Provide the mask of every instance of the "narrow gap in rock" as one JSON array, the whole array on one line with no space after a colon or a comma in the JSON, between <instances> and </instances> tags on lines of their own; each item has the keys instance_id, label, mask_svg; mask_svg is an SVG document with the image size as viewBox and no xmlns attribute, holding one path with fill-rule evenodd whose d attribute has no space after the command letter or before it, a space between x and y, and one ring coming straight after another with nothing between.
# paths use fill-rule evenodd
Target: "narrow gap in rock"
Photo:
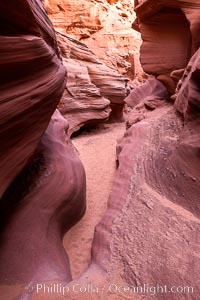
<instances>
[{"instance_id":1,"label":"narrow gap in rock","mask_svg":"<svg viewBox=\"0 0 200 300\"><path fill-rule=\"evenodd\" d=\"M67 232L64 239L64 245L70 259L71 269L73 278L76 278L81 275L88 266L90 262L91 245L93 238L95 226L101 219L107 208L107 202L111 189L116 167L116 150L117 140L121 138L125 130L125 123L115 123L109 124L102 125L92 131L88 132L85 131L81 134L73 138L73 143L77 149L86 171L87 185L87 208L86 213L82 220Z\"/></svg>"}]
</instances>

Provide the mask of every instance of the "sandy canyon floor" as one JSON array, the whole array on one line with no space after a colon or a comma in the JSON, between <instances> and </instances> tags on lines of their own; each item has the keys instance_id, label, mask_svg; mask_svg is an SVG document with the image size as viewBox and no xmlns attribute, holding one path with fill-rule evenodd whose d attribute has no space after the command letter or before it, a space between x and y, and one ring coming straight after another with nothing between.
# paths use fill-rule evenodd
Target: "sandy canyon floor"
<instances>
[{"instance_id":1,"label":"sandy canyon floor","mask_svg":"<svg viewBox=\"0 0 200 300\"><path fill-rule=\"evenodd\" d=\"M87 207L86 214L80 222L70 229L70 230L66 235L64 239L64 245L70 259L72 275L74 279L80 276L88 266L90 261L90 252L95 226L100 220L107 208L107 202L111 189L116 167L116 150L117 140L121 138L125 131L125 123L116 123L112 124L103 124L89 132L84 131L81 135L73 138L73 143L77 149L85 169L87 181Z\"/></svg>"}]
</instances>

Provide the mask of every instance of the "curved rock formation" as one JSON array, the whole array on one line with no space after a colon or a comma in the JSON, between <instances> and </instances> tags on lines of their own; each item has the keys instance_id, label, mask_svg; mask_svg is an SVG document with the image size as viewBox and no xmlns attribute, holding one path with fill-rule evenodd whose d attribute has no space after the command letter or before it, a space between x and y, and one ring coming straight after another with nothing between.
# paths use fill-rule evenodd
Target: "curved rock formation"
<instances>
[{"instance_id":1,"label":"curved rock formation","mask_svg":"<svg viewBox=\"0 0 200 300\"><path fill-rule=\"evenodd\" d=\"M140 44L140 35L132 30L131 25L135 17L133 1L125 1L78 1L73 3L67 0L58 1L46 0L44 2L48 13L56 29L60 47L64 58L65 65L68 71L68 77L67 84L60 108L63 115L70 120L70 134L76 131L83 126L96 123L108 119L112 121L123 121L123 113L124 99L127 95L126 79L119 76L119 72L132 80L137 77L141 80L140 76L143 72L139 66L138 53L138 47ZM109 108L107 99L111 102ZM109 118L110 108L112 113Z\"/></svg>"},{"instance_id":2,"label":"curved rock formation","mask_svg":"<svg viewBox=\"0 0 200 300\"><path fill-rule=\"evenodd\" d=\"M0 6L0 17L2 24L0 34L1 41L0 46L1 55L0 62L1 72L0 77L1 87L0 104L1 108L0 119L0 133L2 145L0 151L0 176L1 180L0 191L0 197L6 189L27 163L33 154L43 133L47 126L51 116L56 108L65 86L65 71L62 65L57 48L55 35L50 22L40 2L24 1L17 0L17 2L1 3ZM16 3L19 7L16 11Z\"/></svg>"},{"instance_id":3,"label":"curved rock formation","mask_svg":"<svg viewBox=\"0 0 200 300\"><path fill-rule=\"evenodd\" d=\"M85 210L85 174L81 163L69 138L66 139L65 133L68 128L68 124L58 111L54 113L49 125L41 140L34 159L7 190L1 200L0 206L1 210L1 239L2 245L0 253L0 280L1 284L12 284L59 280L67 282L71 280L70 268L67 255L62 244L62 239L65 232L81 218Z\"/></svg>"},{"instance_id":4,"label":"curved rock formation","mask_svg":"<svg viewBox=\"0 0 200 300\"><path fill-rule=\"evenodd\" d=\"M0 193L0 241L1 245L0 256L0 298L9 299L9 294L16 285L48 280L63 280L67 282L71 280L71 276L68 258L62 243L63 234L81 218L85 210L85 172L75 150L66 134L69 127L67 122L58 111L54 112L65 88L65 70L57 46L54 30L40 1L34 0L20 0L0 3L0 17L1 21L0 40L1 91L0 102L1 111L0 121L1 125L0 134L2 146L0 152L1 182ZM18 297L16 295L10 299ZM3 285L6 289L5 294Z\"/></svg>"},{"instance_id":5,"label":"curved rock formation","mask_svg":"<svg viewBox=\"0 0 200 300\"><path fill-rule=\"evenodd\" d=\"M112 295L119 299L129 297L148 300L152 297L156 299L176 300L187 299L197 299L199 294L200 273L199 262L199 239L200 221L199 217L200 209L199 198L200 186L199 151L200 147L199 122L200 107L199 100L199 57L199 50L192 59L185 73L185 77L181 86L177 92L176 107L184 116L177 113L172 103L162 100L164 104L153 111L145 111L145 120L139 120L126 131L124 138L120 141L117 151L119 164L108 204L108 210L96 228L92 251L92 265L87 274L90 279L99 268L104 272L104 278L96 283L105 286L106 297L112 299Z\"/></svg>"},{"instance_id":6,"label":"curved rock formation","mask_svg":"<svg viewBox=\"0 0 200 300\"><path fill-rule=\"evenodd\" d=\"M137 105L143 100L148 97L149 100L149 96L150 97L154 99L165 99L169 98L169 95L166 89L160 81L158 80L153 76L149 76L148 80L137 88L132 90L130 94L125 98L125 102L129 107L133 108Z\"/></svg>"},{"instance_id":7,"label":"curved rock formation","mask_svg":"<svg viewBox=\"0 0 200 300\"><path fill-rule=\"evenodd\" d=\"M117 149L118 167L112 190L108 202L108 210L96 228L93 241L91 265L81 278L73 282L80 285L86 285L92 281L93 287L99 287L99 292L87 293L78 295L80 299L142 299L149 300L150 298L167 300L198 299L200 278L199 273L199 233L200 227L199 212L200 206L198 198L200 187L199 150L200 146L199 129L199 116L200 112L199 97L199 59L200 55L198 50L189 62L185 71L183 65L178 67L182 69L171 68L175 87L179 78L183 75L177 86L174 97L175 105L169 97L169 92L159 80L152 77L142 86L134 90L127 101L130 110L139 115L141 109L145 109L145 119L138 118L126 132L124 138L120 141ZM165 70L156 75L166 75ZM165 57L165 52L163 52L163 62ZM162 52L158 53L162 59ZM154 70L152 66L152 75Z\"/></svg>"},{"instance_id":8,"label":"curved rock formation","mask_svg":"<svg viewBox=\"0 0 200 300\"><path fill-rule=\"evenodd\" d=\"M152 297L157 300L190 300L199 298L200 271L199 256L200 205L199 201L200 185L199 153L200 149L200 92L199 88L200 72L200 50L197 51L199 23L197 13L200 4L195 0L188 1L138 0L136 10L139 17L135 26L143 31L144 44L142 48L141 58L152 77L142 86L132 92L127 100L127 112L130 117L129 127L117 148L117 171L108 203L108 210L96 228L93 242L91 264L82 276L68 285L70 293L65 294L65 299L141 299L148 300ZM71 279L69 265L66 254L63 249L62 240L63 233L79 219L85 210L85 188L84 171L68 140L66 145L65 137L66 123L56 111L41 140L37 139L39 146L31 147L28 158L36 149L34 159L6 191L1 200L1 236L2 246L0 258L0 267L1 281L3 284L30 281L34 286L39 281L68 283ZM71 66L72 58L76 60L77 69L87 67L89 77L78 79L91 88L101 84L100 77L96 76L96 67L98 63L85 46L68 38L71 47L62 44L63 35L59 35L61 48L67 67L71 72L68 78L70 85L67 96L71 96L72 103L74 94ZM180 53L174 51L170 56L165 52L153 47L148 48L154 39L156 29L160 35L161 28L171 43L176 43ZM56 299L63 298L62 293L42 294L34 293L35 299ZM175 18L178 18L186 36L187 45L183 48L183 37ZM167 15L175 27L162 25ZM12 123L6 122L3 128L11 128ZM17 129L20 119L16 117L14 124ZM34 118L33 128L36 129L36 122L41 120ZM81 291L74 290L75 284L77 288L87 287ZM81 56L88 65L81 65ZM119 103L114 94L113 104ZM15 248L20 251L17 260ZM157 59L156 64L152 64L152 58ZM160 49L165 40L161 38ZM197 50L189 62L188 59ZM9 97L1 103L7 103ZM104 93L109 93L106 86ZM168 97L175 92L172 98ZM101 101L106 101L102 96Z\"/></svg>"},{"instance_id":9,"label":"curved rock formation","mask_svg":"<svg viewBox=\"0 0 200 300\"><path fill-rule=\"evenodd\" d=\"M158 80L150 78L148 82L131 93L127 100L129 105L130 115L134 113L134 120L117 147L118 167L112 190L109 199L107 212L96 228L92 251L92 264L87 275L100 267L107 282L106 289L108 298L143 299L148 300L152 297L165 300L197 299L199 294L200 273L199 262L199 239L200 221L199 217L200 207L199 201L200 185L199 153L200 145L200 130L199 126L200 104L199 98L200 54L198 50L188 63L184 73L182 69L172 73L177 82L177 77L183 75L176 89L176 93L173 97L175 105L169 99L166 89ZM137 11L141 18L138 24L140 29L149 17L152 21L148 31L151 32L153 20L160 19L158 7L163 5L164 1L140 1ZM143 46L141 56L148 62L147 55L160 58L163 63L163 67L158 64L160 70L157 74L165 74L165 63L166 55L165 51L155 51L145 52ZM197 2L191 0L189 4L180 0L180 4L190 9L191 17L196 13ZM150 73L153 74L158 65L148 64ZM171 71L176 69L176 60L172 61L173 65ZM141 112L146 116L141 118ZM142 18L145 11L147 15ZM178 67L184 68L184 64ZM117 287L113 286L113 281ZM108 288L112 286L112 291Z\"/></svg>"},{"instance_id":10,"label":"curved rock formation","mask_svg":"<svg viewBox=\"0 0 200 300\"><path fill-rule=\"evenodd\" d=\"M67 70L67 78L65 90L59 106L61 113L66 117L69 122L69 135L76 131L81 127L88 124L91 124L108 119L111 111L110 118L118 121L122 120L122 112L124 104L124 100L128 93L128 88L127 79L101 62L91 50L84 44L70 37L60 33L57 33L58 41L63 59L64 64Z\"/></svg>"},{"instance_id":11,"label":"curved rock formation","mask_svg":"<svg viewBox=\"0 0 200 300\"><path fill-rule=\"evenodd\" d=\"M177 82L174 78L172 72L176 70L184 69L191 57L199 47L200 43L198 32L200 26L200 22L198 17L200 9L200 5L198 0L187 1L175 0L177 1L151 0L141 0L136 2L136 12L138 20L135 21L133 27L141 32L143 41L140 53L141 62L146 73L158 76L158 79L165 84L171 94L173 94L175 90ZM180 79L182 74L180 72L180 77L177 79Z\"/></svg>"}]
</instances>

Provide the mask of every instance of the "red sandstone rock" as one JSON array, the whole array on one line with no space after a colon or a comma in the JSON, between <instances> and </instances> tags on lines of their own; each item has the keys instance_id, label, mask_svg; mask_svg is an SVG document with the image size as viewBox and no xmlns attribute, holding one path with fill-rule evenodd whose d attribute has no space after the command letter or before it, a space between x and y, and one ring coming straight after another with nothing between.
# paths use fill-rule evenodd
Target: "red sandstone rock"
<instances>
[{"instance_id":1,"label":"red sandstone rock","mask_svg":"<svg viewBox=\"0 0 200 300\"><path fill-rule=\"evenodd\" d=\"M142 35L143 43L141 49L141 62L145 71L149 74L157 75L164 74L168 73L174 70L179 69L186 67L191 51L190 47L191 45L191 37L189 25L185 16L180 10L171 8L160 9L159 13L150 16L142 20L140 24L140 30Z\"/></svg>"},{"instance_id":2,"label":"red sandstone rock","mask_svg":"<svg viewBox=\"0 0 200 300\"><path fill-rule=\"evenodd\" d=\"M184 125L181 115L177 113L173 104L169 102L153 111L148 111L145 119L130 127L126 132L117 149L117 155L119 164L108 203L108 209L103 218L96 227L92 250L92 258L90 266L79 279L73 281L69 286L72 288L74 284L87 287L88 281L103 291L103 299L129 299L136 295L138 299L148 300L153 297L157 300L163 299L167 300L198 299L200 279L199 274L199 234L200 226L199 215L200 211L199 196L200 189L199 180L199 115L200 111L198 82L199 78L199 51L192 59L186 71L182 86L177 93L177 99L176 106L185 117ZM78 294L79 299L99 299L99 293L89 292ZM68 299L74 299L74 292L64 297ZM138 287L143 288L143 292L133 292ZM54 296L48 299L61 299ZM185 287L185 291L179 289ZM169 292L165 293L165 287ZM47 299L45 295L41 299ZM146 287L144 292L144 283ZM36 295L35 299L39 299Z\"/></svg>"},{"instance_id":3,"label":"red sandstone rock","mask_svg":"<svg viewBox=\"0 0 200 300\"><path fill-rule=\"evenodd\" d=\"M132 90L126 99L124 100L127 105L132 108L133 108L141 102L147 97L150 97L160 99L166 99L170 96L169 95L164 85L154 77L152 76L150 76L146 82L138 87Z\"/></svg>"},{"instance_id":4,"label":"red sandstone rock","mask_svg":"<svg viewBox=\"0 0 200 300\"><path fill-rule=\"evenodd\" d=\"M101 1L80 1L72 3L68 0L56 1L44 1L48 13L55 27L58 31L58 37L59 43L67 70L68 77L66 89L59 107L63 115L69 120L70 126L69 133L71 134L83 126L108 119L111 106L112 112L109 119L111 121L123 121L123 100L127 95L126 80L118 75L118 71L133 80L138 77L141 72L138 67L138 59L137 55L140 38L138 33L136 39L133 31L131 28L131 23L134 18L133 3L128 1L120 1L109 3L105 0ZM82 43L77 41L77 39L82 41L90 47L88 48ZM127 12L128 19L124 17L123 12ZM107 99L112 103L109 108ZM70 37L75 37L76 40Z\"/></svg>"},{"instance_id":5,"label":"red sandstone rock","mask_svg":"<svg viewBox=\"0 0 200 300\"><path fill-rule=\"evenodd\" d=\"M167 90L163 84L153 76L150 76L146 82L133 90L125 100L126 106L124 111L126 120L126 127L128 128L132 126L134 124L146 118L147 117L146 112L147 114L148 110L153 110L165 104L164 100L168 100L169 96L169 94Z\"/></svg>"},{"instance_id":6,"label":"red sandstone rock","mask_svg":"<svg viewBox=\"0 0 200 300\"><path fill-rule=\"evenodd\" d=\"M67 77L66 86L59 108L62 114L66 117L69 122L69 135L76 131L81 127L88 124L91 124L108 119L111 111L110 102L112 105L112 109L111 118L115 120L122 120L122 112L124 100L128 93L127 79L101 62L95 55L86 45L78 41L63 34L58 33L57 36L63 59L67 72ZM116 106L121 106L119 111L116 115Z\"/></svg>"},{"instance_id":7,"label":"red sandstone rock","mask_svg":"<svg viewBox=\"0 0 200 300\"><path fill-rule=\"evenodd\" d=\"M200 8L199 0L185 1L177 0L173 1L155 0L136 1L136 12L139 22L138 21L134 23L134 29L136 23L139 24L139 29L141 33L143 41L140 58L145 72L158 76L159 75L158 79L166 85L170 93L174 93L177 82L173 77L171 77L170 73L176 70L185 68L190 58L198 48L200 44L200 41L198 33L198 29L200 26L199 16Z\"/></svg>"},{"instance_id":8,"label":"red sandstone rock","mask_svg":"<svg viewBox=\"0 0 200 300\"><path fill-rule=\"evenodd\" d=\"M177 85L175 107L172 103L163 101L163 105L152 111L145 109L146 100L152 100L157 107L157 102L155 94L157 90L162 99L167 92L160 82L154 79L156 84L153 90L149 81L131 93L128 99L128 103L134 113L132 125L126 132L117 149L118 167L112 190L109 199L107 212L96 228L93 245L91 270L100 268L104 272L109 287L113 280L118 287L137 286L144 287L144 283L154 288L151 291L137 295L137 299L143 299L148 300L152 297L159 300L162 298L167 300L198 299L200 279L199 257L200 223L199 219L200 211L199 195L200 191L200 159L199 155L200 143L200 125L199 121L200 113L199 89L200 71L200 54L199 49L189 62L183 76ZM139 1L142 6L137 8L140 13L142 23L153 15L154 20L158 19L160 10L156 10L158 2L162 5L163 1ZM157 55L164 62L166 52L142 52L147 62L150 61L146 55ZM166 75L165 66L149 65L152 74L157 67L161 68L158 74ZM184 70L175 70L169 75L177 82ZM198 8L198 4L194 1L188 5L179 1L191 10L191 17L194 16L191 9ZM176 290L172 293L171 287L190 287L190 291L186 290L181 293ZM128 297L126 291L119 289L115 299L121 299L120 296ZM166 285L169 293L162 292ZM162 85L162 89L157 88ZM142 15L146 11L146 15Z\"/></svg>"},{"instance_id":9,"label":"red sandstone rock","mask_svg":"<svg viewBox=\"0 0 200 300\"><path fill-rule=\"evenodd\" d=\"M125 0L115 1L111 1L103 0L99 1L87 0L89 1L81 0L73 2L69 0L60 0L59 3L53 0L45 0L44 2L48 13L55 27L58 31L71 36L83 42L108 66L118 71L123 75L127 76L132 80L134 76L140 78L140 74L143 73L139 62L138 53L141 41L140 34L131 29L131 25L135 18L134 7L134 1Z\"/></svg>"},{"instance_id":10,"label":"red sandstone rock","mask_svg":"<svg viewBox=\"0 0 200 300\"><path fill-rule=\"evenodd\" d=\"M146 120L141 120L129 128L118 146L117 152L119 165L108 204L108 210L96 229L93 246L93 264L99 266L108 274L107 280L111 285L113 280L119 286L141 286L145 283L149 286L155 286L154 298L161 300L161 291L166 284L168 291L172 286L193 287L193 291L181 293L170 293L170 299L168 293L162 293L162 298L167 300L198 299L198 287L200 282L199 271L199 237L200 223L199 218L200 210L199 197L200 187L199 150L200 144L199 131L199 116L200 112L198 83L199 79L199 50L189 64L189 70L186 69L185 77L181 87L178 92L175 105L180 112L184 114L185 124L183 124L181 115L176 113L174 106L169 103L152 111L146 112ZM142 295L137 295L137 299L149 300L152 294L146 292ZM120 295L116 294L116 299L120 299Z\"/></svg>"},{"instance_id":11,"label":"red sandstone rock","mask_svg":"<svg viewBox=\"0 0 200 300\"><path fill-rule=\"evenodd\" d=\"M1 125L0 132L1 141L0 160L0 176L1 180L0 195L0 286L0 299L14 299L9 297L11 286L23 285L48 280L62 280L67 282L71 280L71 276L68 258L62 243L63 234L82 217L85 210L85 173L75 150L66 134L69 127L67 122L58 111L54 112L65 87L65 72L57 46L56 38L51 24L40 1L20 0L0 3L0 17L2 22L0 40L0 64L1 68L0 79L1 87L0 104L1 110L0 121ZM13 298L19 297L18 291Z\"/></svg>"},{"instance_id":12,"label":"red sandstone rock","mask_svg":"<svg viewBox=\"0 0 200 300\"><path fill-rule=\"evenodd\" d=\"M160 99L168 95L161 82L154 79L153 86L149 81L139 89L134 90L134 97L130 99L130 103L138 120L126 132L117 149L118 167L112 190L109 199L107 211L95 230L90 267L75 282L82 286L89 282L96 283L101 289L103 299L133 299L134 293L127 294L127 288L146 285L156 288L145 293L136 295L137 299L149 300L152 296L157 300L167 300L198 299L200 279L199 254L200 207L199 198L200 187L199 150L200 145L199 132L199 117L200 113L199 96L200 64L198 51L191 59L176 89L175 105ZM39 262L43 272L37 269L38 265L29 261L30 267L28 268L27 251L24 259L23 272L18 272L18 276L23 282L23 273L27 278L37 280L41 278L38 274L47 280L70 280L69 268L58 233L62 234L72 224L75 217L79 218L84 210L84 182L79 185L84 176L82 168L69 144L65 146L64 135L65 123L59 115L55 115L41 141L39 150L43 152L43 158L36 166L32 165L31 182L35 183L35 189L31 189L21 197L22 201L35 199L40 209L31 201L26 202L24 213L22 209L10 211L13 217L2 234L10 236L2 249L1 274L16 282L15 271L19 268L13 248L16 238L25 237L31 238L29 232L30 228L34 234L30 244L36 243L37 254L45 259ZM162 80L169 82L166 76L170 76L176 83L183 72L176 69L175 60L166 72L165 64L159 66L160 70L157 75L163 75ZM188 14L195 29L193 33L198 31L198 22L194 8L198 8L198 1L173 1L187 7ZM155 13L154 19L165 1L136 1L142 14L149 6L149 11ZM162 293L162 287L193 287L194 292L178 292ZM99 293L80 293L78 299L99 299ZM184 68L183 62L188 63L181 51L181 57L176 57L180 69ZM57 299L57 295L36 295L37 299ZM51 189L49 201L44 203L43 192L49 194L49 185ZM152 101L157 108L152 111L145 108ZM3 203L8 203L10 189L4 196ZM109 288L114 284L119 288L116 292L112 293ZM34 193L41 190L39 200L34 198ZM38 234L44 243L38 248ZM145 119L140 118L140 112L145 109ZM164 51L158 55L164 60L166 54ZM33 228L32 221L34 216L38 221ZM34 181L34 173L38 171L38 180ZM193 46L197 45L198 36L195 36ZM72 292L72 298L67 294L66 299L77 298ZM43 237L41 228L46 230L47 234ZM170 16L174 14L171 9L166 11ZM30 277L31 269L36 277ZM148 14L140 21L150 18ZM153 75L155 65L150 68ZM18 184L12 187L18 191ZM19 192L10 194L20 196ZM75 205L71 207L70 198ZM63 185L66 180L70 185ZM28 249L30 257L33 252ZM34 214L36 207L38 215ZM40 218L41 211L44 218ZM51 247L46 248L49 242ZM59 203L55 201L54 194ZM164 105L159 105L162 100ZM46 162L49 167L45 167Z\"/></svg>"},{"instance_id":13,"label":"red sandstone rock","mask_svg":"<svg viewBox=\"0 0 200 300\"><path fill-rule=\"evenodd\" d=\"M66 134L69 126L66 120L56 111L53 115L47 129L42 138L34 158L20 175L7 190L1 200L0 206L1 210L1 225L0 238L2 246L0 253L0 285L37 283L45 281L53 281L55 280L69 282L71 279L70 267L68 258L62 243L62 239L65 232L81 218L85 210L85 172L75 150Z\"/></svg>"},{"instance_id":14,"label":"red sandstone rock","mask_svg":"<svg viewBox=\"0 0 200 300\"><path fill-rule=\"evenodd\" d=\"M57 105L64 89L65 82L64 78L65 74L57 48L55 35L50 22L40 2L24 1L20 1L14 2L12 1L0 3L0 17L3 23L1 27L0 60L0 66L1 70L0 77L1 88L0 103L1 108L0 119L0 134L1 138L0 161L0 176L1 180L0 191L0 197L13 180L21 171L33 155L40 139L47 126L51 116ZM16 11L16 4L18 8Z\"/></svg>"},{"instance_id":15,"label":"red sandstone rock","mask_svg":"<svg viewBox=\"0 0 200 300\"><path fill-rule=\"evenodd\" d=\"M175 106L178 111L184 115L186 123L188 121L194 121L198 123L199 111L200 107L199 94L199 89L198 84L199 86L200 62L200 50L198 50L191 59L183 75L183 77L180 82L176 92L177 94L176 103L175 101Z\"/></svg>"}]
</instances>

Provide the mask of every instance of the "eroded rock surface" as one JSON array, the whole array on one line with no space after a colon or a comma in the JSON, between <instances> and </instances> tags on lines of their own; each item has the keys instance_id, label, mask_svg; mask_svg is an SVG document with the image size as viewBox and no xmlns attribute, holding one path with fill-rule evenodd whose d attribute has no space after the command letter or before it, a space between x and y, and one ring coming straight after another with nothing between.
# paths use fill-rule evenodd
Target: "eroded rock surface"
<instances>
[{"instance_id":1,"label":"eroded rock surface","mask_svg":"<svg viewBox=\"0 0 200 300\"><path fill-rule=\"evenodd\" d=\"M1 200L1 231L0 238L2 244L0 254L0 283L6 285L13 284L38 283L46 280L51 281L55 280L68 282L72 279L71 276L68 258L63 246L62 241L64 233L82 217L85 211L85 174L81 163L76 152L69 139L65 134L68 129L68 123L57 110L53 115L37 149L37 153L32 161L7 190Z\"/></svg>"},{"instance_id":2,"label":"eroded rock surface","mask_svg":"<svg viewBox=\"0 0 200 300\"><path fill-rule=\"evenodd\" d=\"M65 71L62 65L57 48L55 35L50 22L40 2L32 3L32 1L17 1L18 5L18 11L12 1L8 3L0 3L0 17L2 24L0 32L0 37L1 41L0 46L1 56L0 60L1 72L0 76L1 88L0 103L1 107L0 120L0 134L1 138L0 161L0 176L1 180L0 191L0 197L13 180L21 171L33 154L41 137L47 126L51 116L57 105L64 89L65 83Z\"/></svg>"},{"instance_id":3,"label":"eroded rock surface","mask_svg":"<svg viewBox=\"0 0 200 300\"><path fill-rule=\"evenodd\" d=\"M84 44L70 37L60 33L57 33L58 41L63 59L64 65L67 71L67 78L65 90L59 106L61 113L66 117L69 122L69 134L70 134L76 131L81 127L88 124L95 124L109 118L118 121L122 121L122 112L124 104L124 100L129 91L128 86L127 79L101 62L91 50Z\"/></svg>"},{"instance_id":4,"label":"eroded rock surface","mask_svg":"<svg viewBox=\"0 0 200 300\"><path fill-rule=\"evenodd\" d=\"M116 299L136 297L136 299L174 299L198 299L200 278L199 273L199 238L200 222L199 217L200 207L199 200L200 184L199 180L200 172L199 165L200 129L199 116L200 112L199 99L199 50L192 59L185 72L185 76L177 94L175 105L163 99L163 105L152 111L145 110L145 119L138 119L126 132L124 137L118 146L118 161L119 165L108 204L108 211L96 228L93 247L93 264L101 267L108 275L107 298L113 299L108 287L115 281L120 289L115 293ZM136 295L133 291L136 286L143 287L143 292ZM153 287L147 293L147 285ZM124 286L129 286L126 291L122 290ZM146 284L146 292L144 292L144 284ZM177 113L175 106L181 113ZM181 287L178 292L177 287Z\"/></svg>"},{"instance_id":5,"label":"eroded rock surface","mask_svg":"<svg viewBox=\"0 0 200 300\"><path fill-rule=\"evenodd\" d=\"M199 199L200 185L199 153L200 147L200 106L199 102L200 58L197 33L199 29L197 13L200 4L196 1L136 1L138 18L134 26L141 30L144 42L141 52L141 59L149 73L153 75L145 84L132 92L127 100L129 107L127 112L130 117L129 127L117 148L117 171L108 203L108 209L103 218L95 229L90 267L79 278L69 283L69 292L65 293L64 299L134 299L179 300L186 299L191 300L199 298L200 272L199 244L200 219L199 221L200 205ZM71 147L64 142L65 121L56 113L41 141L38 154L43 152L42 159L38 165L42 168L36 168L38 181L33 181L35 188L22 195L21 199L26 209L24 214L21 206L9 213L14 216L1 235L5 240L1 260L3 277L15 282L19 278L22 282L24 274L31 280L31 269L35 275L33 284L42 277L49 282L55 281L67 283L71 280L69 267L66 255L63 251L61 239L63 232L73 224L73 220L78 219L84 213L84 172ZM35 246L38 234L43 242L36 253L45 260L39 260L39 265L31 262L28 269L28 260L24 260L24 269L17 273L19 266L12 249L15 242L20 240L22 230L28 242L30 238L29 225L34 234L32 241ZM81 52L86 62L88 50L78 42L79 48L78 55L73 46L61 48L69 68L72 63L70 55L78 56ZM156 30L164 35L172 45L173 53L169 54L161 48L166 46L165 39L161 37L159 47L150 47L152 42L159 43L154 39ZM81 79L91 88L93 83L98 88L99 77L96 78L92 70L90 57L87 66L89 77ZM37 293L33 290L33 299L60 299L64 296L58 293L54 294ZM21 197L16 183L4 195L2 202L6 218L6 201L13 187ZM39 203L38 224L33 229L31 217ZM135 288L144 287L144 283L152 289L134 292ZM48 180L52 187L48 201L43 201L49 191ZM184 42L179 24L183 27L186 38ZM170 21L169 27L165 24L167 15ZM40 195L35 198L35 192L41 189ZM41 228L48 233L42 237ZM80 287L86 287L86 292L81 292ZM93 285L94 290L88 289L88 285ZM80 60L74 65L80 68ZM76 205L71 207L70 198ZM36 201L31 203L29 195ZM59 203L55 204L54 194ZM174 21L174 33L171 25ZM40 219L40 212L45 217ZM23 254L24 247L19 248ZM26 251L30 255L31 248ZM28 224L25 229L22 224ZM32 173L31 180L35 180ZM82 184L78 184L82 177ZM170 94L175 94L170 99ZM45 168L45 162L49 167ZM64 185L65 180L68 184Z\"/></svg>"},{"instance_id":6,"label":"eroded rock surface","mask_svg":"<svg viewBox=\"0 0 200 300\"><path fill-rule=\"evenodd\" d=\"M157 78L166 85L170 93L173 94L175 90L177 82L173 76L172 71L184 69L191 57L199 47L200 41L198 32L200 25L199 17L200 5L198 0L187 1L175 0L177 1L152 0L136 1L136 12L138 19L134 23L133 27L141 32L143 42L140 53L141 62L145 72L159 77ZM179 80L182 74L180 73Z\"/></svg>"},{"instance_id":7,"label":"eroded rock surface","mask_svg":"<svg viewBox=\"0 0 200 300\"><path fill-rule=\"evenodd\" d=\"M141 43L140 34L133 30L132 31L131 25L135 18L134 7L134 1L125 0L115 1L97 0L95 1L91 0L87 1L81 0L77 1L61 0L57 1L51 0L45 0L44 2L48 13L57 31L67 34L85 43L105 64L124 75L128 76L131 80L136 77L140 78L143 72L139 62L138 51Z\"/></svg>"},{"instance_id":8,"label":"eroded rock surface","mask_svg":"<svg viewBox=\"0 0 200 300\"><path fill-rule=\"evenodd\" d=\"M61 105L59 107L63 115L70 120L70 134L76 131L83 126L96 123L108 119L112 121L123 121L123 100L127 95L126 78L130 79L134 85L143 80L144 76L139 61L138 52L138 48L140 44L140 34L132 29L132 23L135 18L134 5L133 1L95 1L91 0L87 1L77 1L73 3L67 0L58 1L46 0L44 2L47 11L57 31L59 43L67 70L67 84ZM126 77L119 77L120 73ZM110 101L109 108L107 99Z\"/></svg>"},{"instance_id":9,"label":"eroded rock surface","mask_svg":"<svg viewBox=\"0 0 200 300\"><path fill-rule=\"evenodd\" d=\"M71 279L69 261L62 243L63 234L81 218L85 210L85 174L81 163L67 135L68 124L58 111L54 112L63 93L66 83L66 72L59 53L55 34L41 1L23 1L19 0L0 3L0 19L2 25L0 31L0 63L1 69L0 80L1 86L0 105L1 109L0 118L1 127L0 132L1 141L0 160L0 176L1 180L0 191L0 294L0 299L20 299L18 285L23 286L22 295L25 291L25 285L41 281L52 280L63 280L68 283ZM27 288L26 293L31 292ZM25 295L26 300L29 295Z\"/></svg>"},{"instance_id":10,"label":"eroded rock surface","mask_svg":"<svg viewBox=\"0 0 200 300\"><path fill-rule=\"evenodd\" d=\"M181 79L176 87L176 92L173 98L175 105L169 98L166 88L158 80L160 75L166 75L167 60L165 51L158 51L154 48L145 52L145 40L141 53L142 60L147 62L150 74L156 75L158 79L152 79L131 93L127 100L129 107L129 118L133 116L132 122L118 146L117 153L119 165L108 204L108 210L101 222L97 225L94 237L92 268L99 267L107 274L108 288L114 281L119 288L114 296L108 291L107 297L111 299L131 298L140 299L180 299L195 299L199 297L199 285L200 281L199 270L199 234L200 224L199 213L200 171L199 167L200 163L199 151L200 147L200 127L199 116L200 112L199 95L199 73L200 66L199 61L200 55L198 50L188 63L189 57L184 62L187 66L183 74L184 64L176 65L184 52L180 52L180 57L172 59L171 70L177 84L179 74ZM139 28L143 29L143 23L149 33L153 32L151 25L159 24L153 21L160 19L160 8L162 16L163 1L141 1L136 11L140 17ZM190 5L185 2L174 1L190 9L191 25L199 5L194 1L190 1ZM135 293L133 287L143 287L143 292ZM159 58L158 65L150 63L153 57ZM162 23L158 30L162 32ZM152 287L147 292L147 286ZM178 43L180 39L177 31ZM144 284L147 284L145 293ZM188 46L192 46L192 40ZM163 26L167 28L166 22ZM163 43L159 43L161 48ZM155 71L158 66L159 70Z\"/></svg>"}]
</instances>

